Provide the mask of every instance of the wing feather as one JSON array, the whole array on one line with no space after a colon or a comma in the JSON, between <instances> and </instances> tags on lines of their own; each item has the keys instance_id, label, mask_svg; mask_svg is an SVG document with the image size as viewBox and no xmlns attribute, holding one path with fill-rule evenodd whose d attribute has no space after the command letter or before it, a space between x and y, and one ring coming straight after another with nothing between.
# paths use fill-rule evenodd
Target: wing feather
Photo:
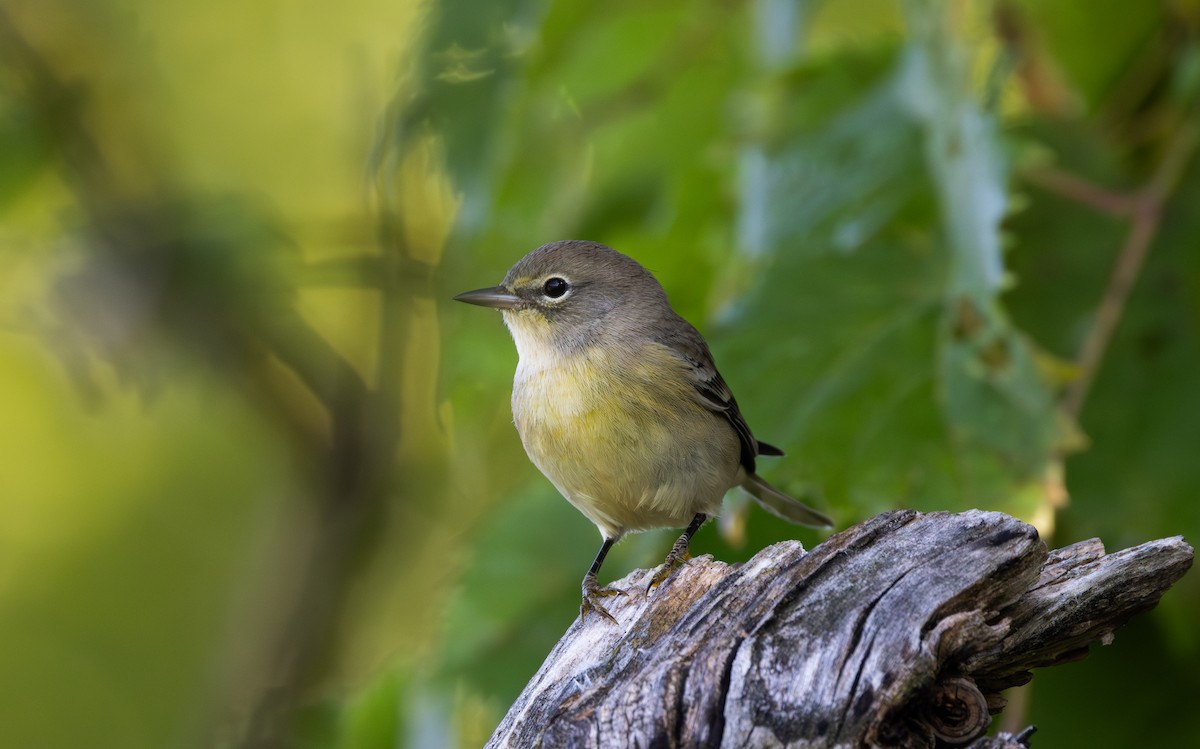
<instances>
[{"instance_id":1,"label":"wing feather","mask_svg":"<svg viewBox=\"0 0 1200 749\"><path fill-rule=\"evenodd\" d=\"M738 435L740 446L740 461L747 474L753 474L756 468L755 459L760 452L760 444L754 437L740 410L730 389L716 368L710 351L702 336L687 322L679 329L663 337L660 342L685 364L696 392L698 402L706 408L723 416ZM774 454L768 450L765 454Z\"/></svg>"}]
</instances>

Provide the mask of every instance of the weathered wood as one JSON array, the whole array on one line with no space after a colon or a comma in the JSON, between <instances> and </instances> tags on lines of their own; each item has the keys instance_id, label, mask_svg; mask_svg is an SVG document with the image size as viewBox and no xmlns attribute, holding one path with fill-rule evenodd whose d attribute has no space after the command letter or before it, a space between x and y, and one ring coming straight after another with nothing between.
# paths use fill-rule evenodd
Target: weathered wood
<instances>
[{"instance_id":1,"label":"weathered wood","mask_svg":"<svg viewBox=\"0 0 1200 749\"><path fill-rule=\"evenodd\" d=\"M1109 555L1095 539L1048 553L1033 527L1003 514L975 511L958 514L899 511L882 514L834 536L807 553L797 541L776 544L736 567L705 557L693 559L649 596L643 595L652 571L638 570L613 585L630 591L608 605L619 626L595 616L571 626L492 736L488 747L926 747L969 744L976 749L1017 749L1028 737L978 738L1004 702L998 691L1029 680L1031 669L1081 657L1092 642L1110 643L1113 631L1135 613L1148 610L1191 565L1193 550L1180 538L1163 539Z\"/></svg>"}]
</instances>

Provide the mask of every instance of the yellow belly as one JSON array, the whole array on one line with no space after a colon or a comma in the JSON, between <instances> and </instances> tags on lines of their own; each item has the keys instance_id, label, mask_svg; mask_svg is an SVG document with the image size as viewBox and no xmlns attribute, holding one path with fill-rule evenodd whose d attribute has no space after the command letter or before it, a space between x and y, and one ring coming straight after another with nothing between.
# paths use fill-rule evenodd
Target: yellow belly
<instances>
[{"instance_id":1,"label":"yellow belly","mask_svg":"<svg viewBox=\"0 0 1200 749\"><path fill-rule=\"evenodd\" d=\"M596 350L518 369L513 392L514 419L528 455L572 504L597 525L604 537L615 538L628 531L686 526L696 513L717 514L725 492L741 480L738 437L725 419L700 405L680 361L652 345L635 357L626 356L618 366Z\"/></svg>"}]
</instances>

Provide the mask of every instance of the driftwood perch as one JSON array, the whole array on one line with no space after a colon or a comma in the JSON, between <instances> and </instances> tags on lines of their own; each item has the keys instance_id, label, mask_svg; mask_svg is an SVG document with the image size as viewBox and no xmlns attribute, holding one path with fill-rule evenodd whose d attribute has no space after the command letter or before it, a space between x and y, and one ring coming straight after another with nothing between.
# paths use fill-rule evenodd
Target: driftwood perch
<instances>
[{"instance_id":1,"label":"driftwood perch","mask_svg":"<svg viewBox=\"0 0 1200 749\"><path fill-rule=\"evenodd\" d=\"M642 594L652 573L641 569L614 584L631 594L609 600L619 627L597 617L573 623L491 737L488 747L924 747L969 745L975 749L1010 749L1026 745L1027 736L979 738L1004 703L1000 690L1028 682L1031 669L1080 658L1092 642L1111 643L1114 630L1135 614L1150 609L1191 564L1194 550L1179 537L1154 541L1109 555L1097 539L1049 552L1032 527L1006 515L977 511L958 514L899 511L881 515L832 537L807 553L797 541L770 546L744 565L731 566L704 556L690 561L648 598Z\"/></svg>"}]
</instances>

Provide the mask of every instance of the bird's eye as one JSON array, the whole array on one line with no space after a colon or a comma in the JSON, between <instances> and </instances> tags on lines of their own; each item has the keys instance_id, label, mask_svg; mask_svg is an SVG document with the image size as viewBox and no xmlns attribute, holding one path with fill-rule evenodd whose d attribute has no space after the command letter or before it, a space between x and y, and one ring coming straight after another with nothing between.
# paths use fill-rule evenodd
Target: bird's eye
<instances>
[{"instance_id":1,"label":"bird's eye","mask_svg":"<svg viewBox=\"0 0 1200 749\"><path fill-rule=\"evenodd\" d=\"M568 291L569 285L567 281L559 277L552 277L546 281L543 287L544 294L550 298L560 298Z\"/></svg>"}]
</instances>

